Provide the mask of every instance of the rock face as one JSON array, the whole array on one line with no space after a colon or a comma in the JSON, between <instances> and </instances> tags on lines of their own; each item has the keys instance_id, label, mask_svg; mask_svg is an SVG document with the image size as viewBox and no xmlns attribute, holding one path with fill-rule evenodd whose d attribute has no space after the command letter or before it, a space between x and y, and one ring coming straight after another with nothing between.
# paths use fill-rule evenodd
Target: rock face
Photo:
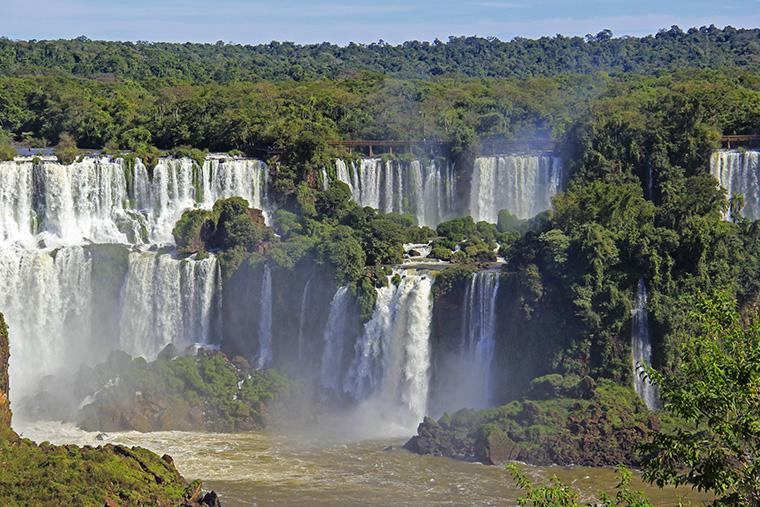
<instances>
[{"instance_id":1,"label":"rock face","mask_svg":"<svg viewBox=\"0 0 760 507\"><path fill-rule=\"evenodd\" d=\"M0 314L0 462L3 466L0 472L0 497L5 505L92 505L123 506L142 505L198 507L220 507L219 500L214 492L204 493L199 480L189 483L181 476L168 456L160 457L146 449L109 444L94 448L89 446L81 447L71 445L55 446L45 442L38 445L15 434L10 428L11 414L8 398L9 391L8 370L9 348L7 328L2 314Z\"/></svg>"},{"instance_id":2,"label":"rock face","mask_svg":"<svg viewBox=\"0 0 760 507\"><path fill-rule=\"evenodd\" d=\"M11 429L11 425L12 413L10 408L9 393L9 375L8 368L10 353L7 326L3 316L0 312L0 438L11 436L15 436Z\"/></svg>"},{"instance_id":3,"label":"rock face","mask_svg":"<svg viewBox=\"0 0 760 507\"><path fill-rule=\"evenodd\" d=\"M619 464L638 465L640 460L634 448L650 430L659 424L657 418L647 410L631 390L606 380L597 382L587 377L550 375L533 380L527 398L496 408L479 411L463 410L450 416L444 415L438 422L428 417L419 425L417 434L404 447L415 453L445 456L488 464L501 464L508 461L518 460L540 465L556 464L562 465L602 466Z\"/></svg>"}]
</instances>

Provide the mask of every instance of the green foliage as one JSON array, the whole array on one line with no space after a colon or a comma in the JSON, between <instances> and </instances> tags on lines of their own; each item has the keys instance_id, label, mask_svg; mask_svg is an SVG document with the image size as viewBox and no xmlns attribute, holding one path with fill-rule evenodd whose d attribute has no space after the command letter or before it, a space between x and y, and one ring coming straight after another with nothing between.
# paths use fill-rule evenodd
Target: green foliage
<instances>
[{"instance_id":1,"label":"green foliage","mask_svg":"<svg viewBox=\"0 0 760 507\"><path fill-rule=\"evenodd\" d=\"M456 265L447 268L436 274L434 284L432 290L433 297L437 299L447 294L455 287L459 284L469 279L476 270L473 266L467 265Z\"/></svg>"},{"instance_id":2,"label":"green foliage","mask_svg":"<svg viewBox=\"0 0 760 507\"><path fill-rule=\"evenodd\" d=\"M652 507L652 503L647 499L643 493L632 490L630 484L632 473L626 468L621 466L617 467L619 481L616 487L617 491L614 500L605 492L598 493L601 503L580 503L581 492L569 485L563 483L554 475L550 480L550 484L546 486L534 486L532 482L528 477L517 465L512 463L505 466L519 487L525 491L525 496L518 498L519 504L524 506L545 507Z\"/></svg>"},{"instance_id":3,"label":"green foliage","mask_svg":"<svg viewBox=\"0 0 760 507\"><path fill-rule=\"evenodd\" d=\"M12 160L16 155L16 151L12 144L12 137L9 133L4 130L0 129L0 161L7 161Z\"/></svg>"},{"instance_id":4,"label":"green foliage","mask_svg":"<svg viewBox=\"0 0 760 507\"><path fill-rule=\"evenodd\" d=\"M474 220L470 216L465 216L441 223L437 227L437 234L458 243L466 240L477 235L477 229Z\"/></svg>"},{"instance_id":5,"label":"green foliage","mask_svg":"<svg viewBox=\"0 0 760 507\"><path fill-rule=\"evenodd\" d=\"M37 445L26 439L14 442L0 441L0 456L3 466L0 470L0 492L6 505L57 505L64 499L73 505L102 505L109 503L116 505L179 505L189 498L197 484L188 485L171 464L145 449L108 444L101 447L54 446L47 443Z\"/></svg>"},{"instance_id":6,"label":"green foliage","mask_svg":"<svg viewBox=\"0 0 760 507\"><path fill-rule=\"evenodd\" d=\"M196 209L184 211L181 217L175 225L172 232L178 252L189 254L206 251L206 245L214 231L215 225L214 214L206 210Z\"/></svg>"},{"instance_id":7,"label":"green foliage","mask_svg":"<svg viewBox=\"0 0 760 507\"><path fill-rule=\"evenodd\" d=\"M612 74L623 72L647 73L688 68L710 68L729 69L744 67L757 70L757 30L709 27L693 28L685 31L675 27L644 37L613 38L611 30L602 30L596 36L576 37L556 36L537 39L516 38L511 41L477 37L451 37L445 42L408 41L394 46L384 42L341 46L325 43L307 45L279 42L257 45L215 44L137 43L82 40L28 41L0 40L0 70L5 75L34 74L70 74L87 77L114 75L127 81L162 81L170 83L282 80L301 81L355 74L359 71L370 70L356 79L356 88L365 89L376 86L379 75L385 73L407 78L428 78L450 74L478 77L538 76L565 73L591 74L599 71ZM483 115L482 123L494 122L488 115Z\"/></svg>"},{"instance_id":8,"label":"green foliage","mask_svg":"<svg viewBox=\"0 0 760 507\"><path fill-rule=\"evenodd\" d=\"M647 457L644 464L644 478L660 486L668 484L687 485L716 495L715 505L757 505L760 501L760 459L758 452L760 445L760 321L754 313L748 323L743 322L736 309L736 301L727 292L718 292L713 298L697 297L690 315L696 331L683 340L679 363L669 375L650 369L643 373L658 385L665 409L688 422L674 430L655 433L651 441L641 447Z\"/></svg>"},{"instance_id":9,"label":"green foliage","mask_svg":"<svg viewBox=\"0 0 760 507\"><path fill-rule=\"evenodd\" d=\"M55 154L59 161L64 164L72 164L79 154L79 151L74 137L67 133L61 133L59 137L59 142L55 149Z\"/></svg>"}]
</instances>

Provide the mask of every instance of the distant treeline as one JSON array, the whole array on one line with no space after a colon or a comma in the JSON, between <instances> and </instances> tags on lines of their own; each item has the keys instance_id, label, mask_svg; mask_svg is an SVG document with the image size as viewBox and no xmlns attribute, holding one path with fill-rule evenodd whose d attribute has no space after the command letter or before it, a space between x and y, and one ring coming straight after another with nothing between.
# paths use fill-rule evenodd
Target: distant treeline
<instances>
[{"instance_id":1,"label":"distant treeline","mask_svg":"<svg viewBox=\"0 0 760 507\"><path fill-rule=\"evenodd\" d=\"M760 30L710 27L692 28L685 32L676 26L651 36L614 38L609 30L584 37L557 36L534 39L517 38L507 42L494 38L452 37L446 42L409 41L395 46L382 42L342 46L326 43L305 45L283 42L255 45L224 44L221 40L215 44L92 41L84 37L71 40L37 41L16 41L0 38L0 73L4 75L63 74L87 77L110 75L141 81L157 80L166 83L223 83L235 81L334 79L369 70L404 79L451 75L474 77L505 77L522 78L570 73L654 73L685 68L720 69L733 68L760 69Z\"/></svg>"}]
</instances>

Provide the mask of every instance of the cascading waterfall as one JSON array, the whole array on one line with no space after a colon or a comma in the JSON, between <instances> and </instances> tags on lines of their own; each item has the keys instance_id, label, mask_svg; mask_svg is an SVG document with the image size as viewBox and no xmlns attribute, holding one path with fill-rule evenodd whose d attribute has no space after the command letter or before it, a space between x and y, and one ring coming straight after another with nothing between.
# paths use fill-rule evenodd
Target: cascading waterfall
<instances>
[{"instance_id":1,"label":"cascading waterfall","mask_svg":"<svg viewBox=\"0 0 760 507\"><path fill-rule=\"evenodd\" d=\"M68 166L52 162L11 161L0 163L0 242L4 244L19 244L28 248L36 248L40 242L47 247L82 244L86 242L103 243L172 243L171 230L183 211L192 207L211 207L217 199L232 196L244 197L252 208L267 208L268 167L260 161L239 159L207 159L200 168L189 159L161 159L151 173L141 162L127 163L122 159L103 157L87 157Z\"/></svg>"},{"instance_id":2,"label":"cascading waterfall","mask_svg":"<svg viewBox=\"0 0 760 507\"><path fill-rule=\"evenodd\" d=\"M649 330L649 320L647 307L648 301L648 292L644 280L640 279L637 286L636 305L633 311L632 326L632 361L634 381L634 387L638 395L650 410L655 410L658 406L658 397L656 387L640 376L642 366L651 367L652 351Z\"/></svg>"},{"instance_id":3,"label":"cascading waterfall","mask_svg":"<svg viewBox=\"0 0 760 507\"><path fill-rule=\"evenodd\" d=\"M499 210L505 209L523 220L551 208L551 198L560 191L563 181L563 166L560 158L549 155L506 155L508 156L477 157L474 163L471 184L469 213L477 221L487 221L493 223L497 222Z\"/></svg>"},{"instance_id":4,"label":"cascading waterfall","mask_svg":"<svg viewBox=\"0 0 760 507\"><path fill-rule=\"evenodd\" d=\"M362 206L369 206L384 212L396 212L413 214L420 225L433 226L456 215L454 191L454 173L452 165L435 160L425 163L415 160L410 162L394 161L387 161L377 158L365 158L356 163L336 160L337 179L347 184L351 190L354 200Z\"/></svg>"},{"instance_id":5,"label":"cascading waterfall","mask_svg":"<svg viewBox=\"0 0 760 507\"><path fill-rule=\"evenodd\" d=\"M462 406L466 405L475 408L482 408L490 406L492 383L492 366L494 354L496 337L496 304L500 281L500 273L493 271L484 271L473 274L470 285L466 289L464 305L465 311L460 348L462 356L468 364L463 370L464 377L462 384L468 392Z\"/></svg>"},{"instance_id":6,"label":"cascading waterfall","mask_svg":"<svg viewBox=\"0 0 760 507\"><path fill-rule=\"evenodd\" d=\"M710 162L710 173L727 192L728 199L738 195L743 195L744 199L743 215L750 220L760 219L760 151L752 150L743 151L735 150L721 150L712 154ZM726 220L731 218L730 210L725 215Z\"/></svg>"},{"instance_id":7,"label":"cascading waterfall","mask_svg":"<svg viewBox=\"0 0 760 507\"><path fill-rule=\"evenodd\" d=\"M306 330L306 314L309 291L312 279L310 277L305 284L302 295L299 316L297 353L299 362L303 359L303 354L305 342Z\"/></svg>"},{"instance_id":8,"label":"cascading waterfall","mask_svg":"<svg viewBox=\"0 0 760 507\"><path fill-rule=\"evenodd\" d=\"M346 336L349 304L351 300L351 294L347 287L339 287L331 302L329 315L324 334L324 344L320 372L321 385L326 390L336 393L340 392L342 366Z\"/></svg>"},{"instance_id":9,"label":"cascading waterfall","mask_svg":"<svg viewBox=\"0 0 760 507\"><path fill-rule=\"evenodd\" d=\"M264 265L264 269L262 279L260 304L259 325L259 351L257 359L257 364L258 368L264 368L270 365L273 359L272 342L272 296L273 298L272 287L271 269L268 263Z\"/></svg>"},{"instance_id":10,"label":"cascading waterfall","mask_svg":"<svg viewBox=\"0 0 760 507\"><path fill-rule=\"evenodd\" d=\"M432 303L431 290L433 281L429 274L408 271L399 273L402 277L398 286L391 283L388 287L377 289L378 293L375 311L372 317L365 325L363 333L356 343L353 360L344 381L344 391L354 399L361 402L360 410L376 410L384 417L393 417L390 423L406 428L414 427L426 412L429 386L430 352L430 328L432 313Z\"/></svg>"},{"instance_id":11,"label":"cascading waterfall","mask_svg":"<svg viewBox=\"0 0 760 507\"><path fill-rule=\"evenodd\" d=\"M134 252L129 254L129 266L121 300L121 349L133 355L153 359L169 342L181 350L192 344L209 345L219 338L220 330L213 325L220 310L219 284L220 280L219 268L215 257L211 256L201 260L177 259L168 254L157 255L152 253Z\"/></svg>"},{"instance_id":12,"label":"cascading waterfall","mask_svg":"<svg viewBox=\"0 0 760 507\"><path fill-rule=\"evenodd\" d=\"M58 372L69 361L86 355L88 338L90 334L90 313L92 293L91 261L80 246L52 251L30 251L10 249L0 249L0 285L4 288L0 293L0 309L5 315L12 337L10 344L11 353L10 374L13 384L12 397L18 400L36 387L36 381L44 376Z\"/></svg>"}]
</instances>

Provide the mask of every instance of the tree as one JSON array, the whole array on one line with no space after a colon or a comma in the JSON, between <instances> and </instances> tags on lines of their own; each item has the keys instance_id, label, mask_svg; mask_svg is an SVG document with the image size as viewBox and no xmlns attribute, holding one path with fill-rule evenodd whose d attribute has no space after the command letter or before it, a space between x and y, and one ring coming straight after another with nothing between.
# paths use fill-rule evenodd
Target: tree
<instances>
[{"instance_id":1,"label":"tree","mask_svg":"<svg viewBox=\"0 0 760 507\"><path fill-rule=\"evenodd\" d=\"M16 151L12 144L12 137L4 130L0 129L0 161L4 161L11 160L16 156Z\"/></svg>"},{"instance_id":2,"label":"tree","mask_svg":"<svg viewBox=\"0 0 760 507\"><path fill-rule=\"evenodd\" d=\"M580 492L576 489L559 481L556 477L552 478L549 486L534 486L526 474L519 469L516 464L509 464L505 467L510 472L520 488L525 490L526 494L518 499L519 504L525 506L531 505L535 507L652 507L651 502L640 492L632 490L630 486L631 472L624 467L618 467L619 482L616 486L617 491L614 499L604 492L599 493L600 503L589 503L583 504L579 503Z\"/></svg>"},{"instance_id":3,"label":"tree","mask_svg":"<svg viewBox=\"0 0 760 507\"><path fill-rule=\"evenodd\" d=\"M62 133L59 138L59 142L55 149L55 154L59 161L64 164L70 164L74 162L79 153L75 140L69 133Z\"/></svg>"},{"instance_id":4,"label":"tree","mask_svg":"<svg viewBox=\"0 0 760 507\"><path fill-rule=\"evenodd\" d=\"M736 301L728 294L720 291L712 298L699 297L691 314L697 330L683 341L680 362L672 373L666 375L650 368L645 372L659 388L664 409L686 421L675 430L655 433L652 441L643 445L645 479L661 487L668 484L687 485L716 494L714 505L760 506L760 319L756 313L746 326L736 310Z\"/></svg>"}]
</instances>

